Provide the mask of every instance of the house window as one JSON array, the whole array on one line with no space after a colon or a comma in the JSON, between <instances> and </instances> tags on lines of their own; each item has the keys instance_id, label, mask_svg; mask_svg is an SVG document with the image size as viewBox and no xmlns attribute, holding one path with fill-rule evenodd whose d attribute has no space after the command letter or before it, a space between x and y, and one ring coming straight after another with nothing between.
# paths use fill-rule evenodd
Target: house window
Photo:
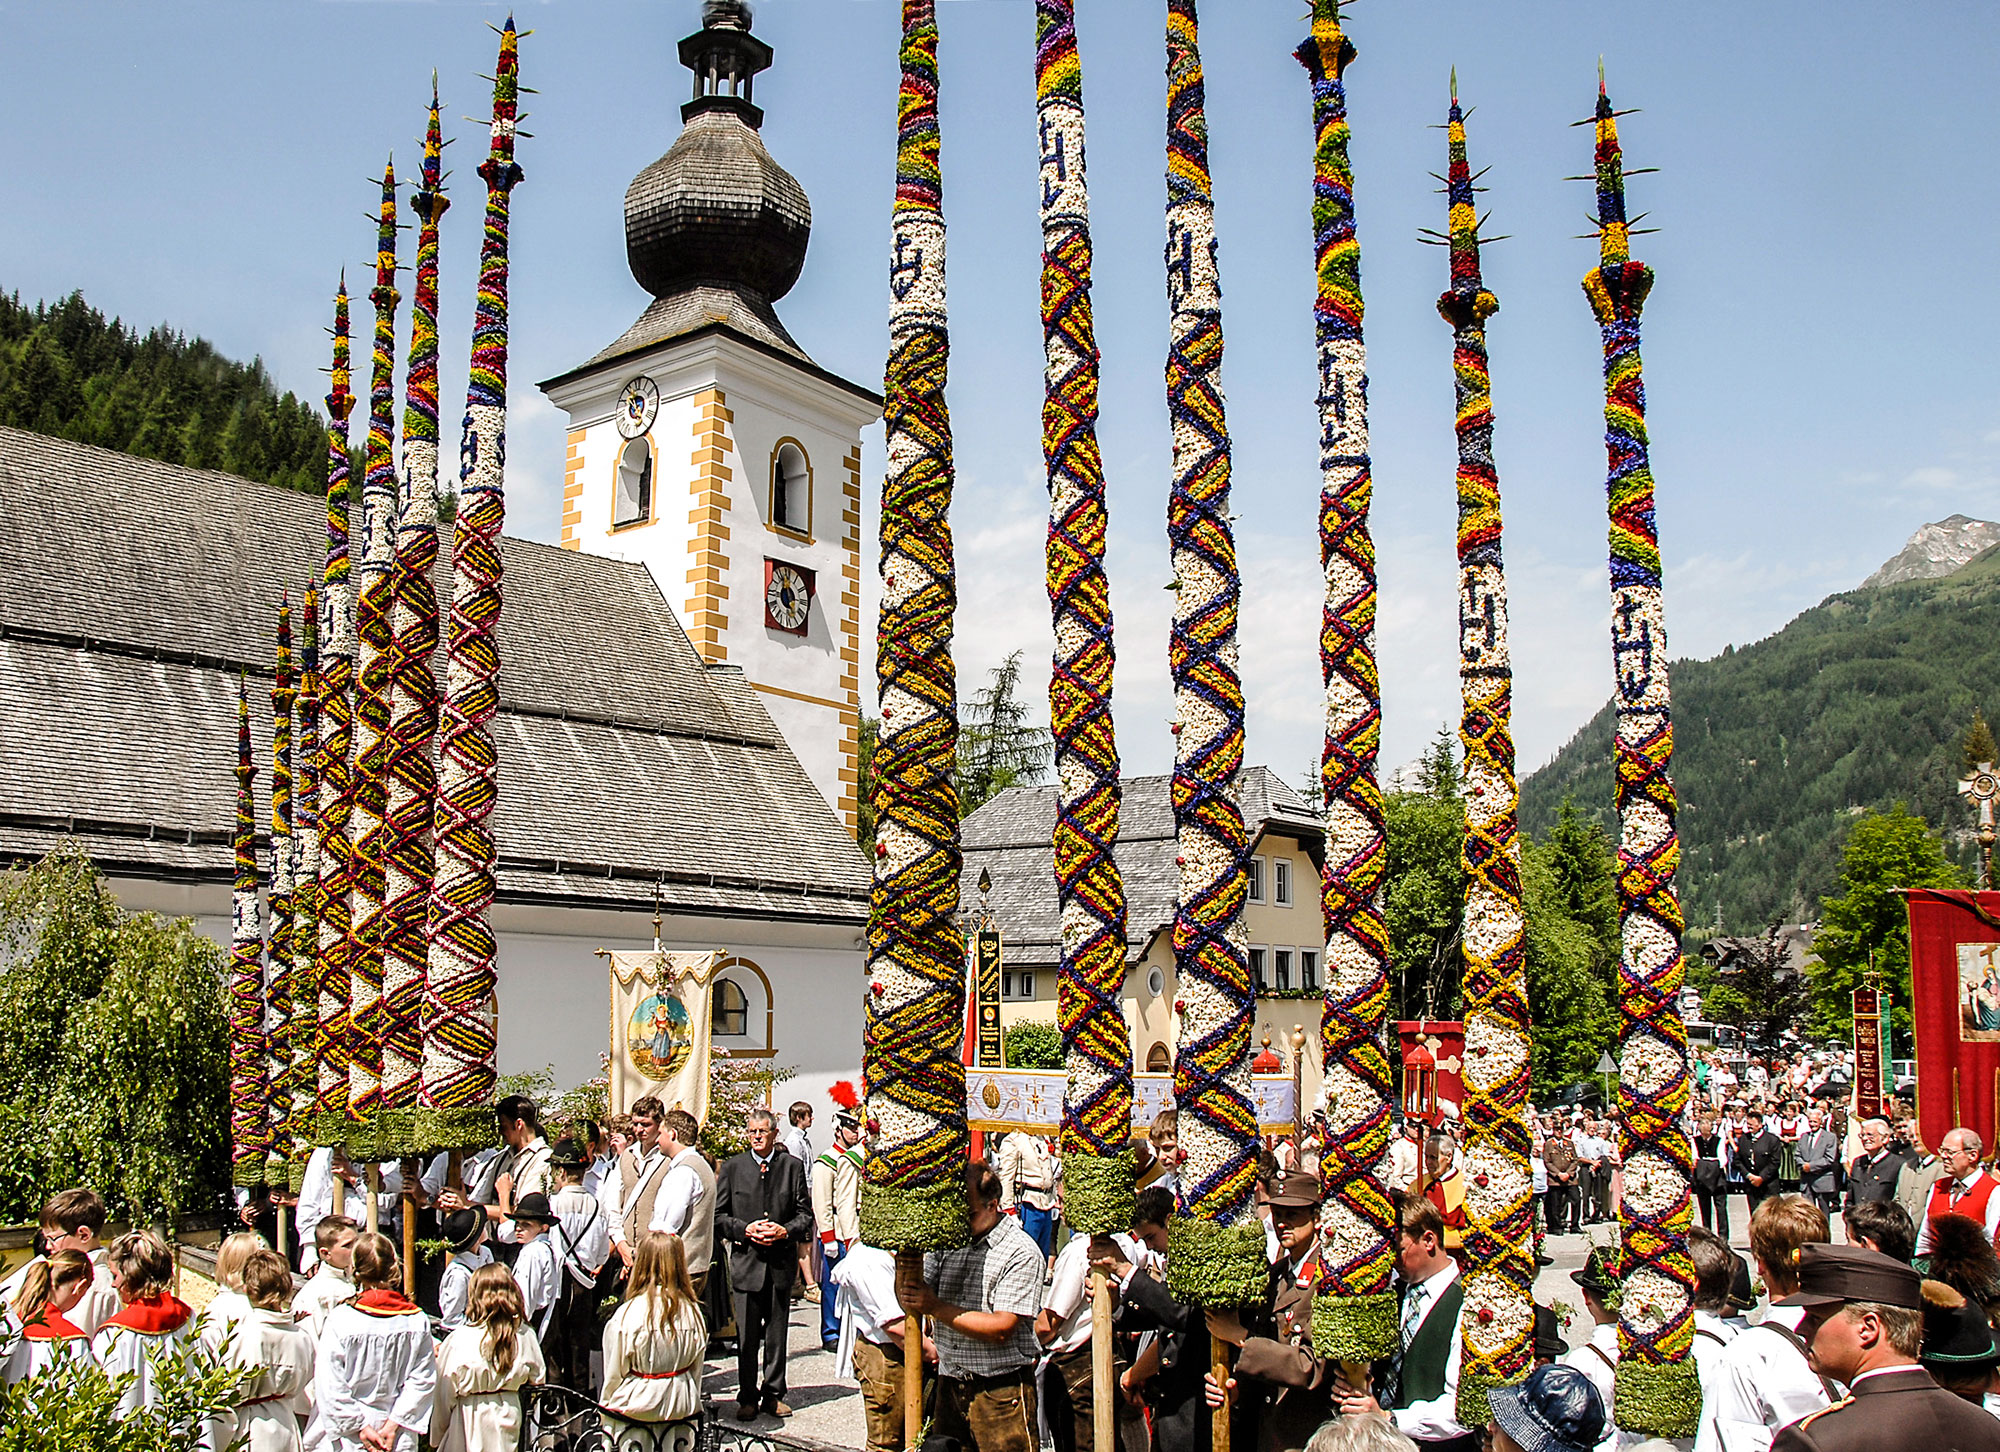
<instances>
[{"instance_id":1,"label":"house window","mask_svg":"<svg viewBox=\"0 0 2000 1452\"><path fill-rule=\"evenodd\" d=\"M1161 968L1155 966L1149 969L1147 977L1147 988L1150 995L1156 999L1164 994L1164 975Z\"/></svg>"},{"instance_id":2,"label":"house window","mask_svg":"<svg viewBox=\"0 0 2000 1452\"><path fill-rule=\"evenodd\" d=\"M1291 881L1292 865L1288 859L1280 858L1273 860L1273 883L1275 903L1280 906L1290 906L1292 901Z\"/></svg>"},{"instance_id":3,"label":"house window","mask_svg":"<svg viewBox=\"0 0 2000 1452\"><path fill-rule=\"evenodd\" d=\"M1010 970L1003 971L1002 996L1004 1000L1019 1001L1033 1000L1035 996L1035 973L1030 970Z\"/></svg>"},{"instance_id":4,"label":"house window","mask_svg":"<svg viewBox=\"0 0 2000 1452\"><path fill-rule=\"evenodd\" d=\"M810 534L811 496L809 465L803 450L794 443L787 441L779 445L773 456L771 478L770 521L773 525L802 534Z\"/></svg>"},{"instance_id":5,"label":"house window","mask_svg":"<svg viewBox=\"0 0 2000 1452\"><path fill-rule=\"evenodd\" d=\"M1317 950L1301 949L1299 953L1300 986L1303 990L1312 991L1319 989L1318 974L1318 964L1319 954Z\"/></svg>"},{"instance_id":6,"label":"house window","mask_svg":"<svg viewBox=\"0 0 2000 1452\"><path fill-rule=\"evenodd\" d=\"M1276 948L1272 954L1273 960L1274 986L1277 991L1289 991L1292 986L1292 968L1293 950L1285 948Z\"/></svg>"},{"instance_id":7,"label":"house window","mask_svg":"<svg viewBox=\"0 0 2000 1452\"><path fill-rule=\"evenodd\" d=\"M1147 1071L1153 1073L1168 1072L1171 1067L1169 1051L1164 1043L1155 1043L1147 1054Z\"/></svg>"},{"instance_id":8,"label":"house window","mask_svg":"<svg viewBox=\"0 0 2000 1452\"><path fill-rule=\"evenodd\" d=\"M643 522L650 519L653 470L652 450L647 439L641 436L624 444L619 457L613 519L613 527Z\"/></svg>"},{"instance_id":9,"label":"house window","mask_svg":"<svg viewBox=\"0 0 2000 1452\"><path fill-rule=\"evenodd\" d=\"M1249 964L1254 985L1257 991L1262 992L1268 991L1270 986L1267 977L1267 963L1268 953L1266 948L1252 946L1249 950Z\"/></svg>"},{"instance_id":10,"label":"house window","mask_svg":"<svg viewBox=\"0 0 2000 1452\"><path fill-rule=\"evenodd\" d=\"M1248 873L1248 901L1252 903L1261 903L1265 901L1264 881L1265 877L1265 858L1252 856L1249 860Z\"/></svg>"},{"instance_id":11,"label":"house window","mask_svg":"<svg viewBox=\"0 0 2000 1452\"><path fill-rule=\"evenodd\" d=\"M727 978L716 981L712 989L711 1009L712 1015L711 1035L723 1037L742 1037L748 1034L748 1002L742 986Z\"/></svg>"}]
</instances>

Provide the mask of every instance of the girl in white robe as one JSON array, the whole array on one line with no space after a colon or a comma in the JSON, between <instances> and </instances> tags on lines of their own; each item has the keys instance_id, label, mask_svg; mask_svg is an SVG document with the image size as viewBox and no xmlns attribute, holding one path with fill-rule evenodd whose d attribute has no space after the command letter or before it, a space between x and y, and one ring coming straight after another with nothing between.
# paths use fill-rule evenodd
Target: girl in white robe
<instances>
[{"instance_id":1,"label":"girl in white robe","mask_svg":"<svg viewBox=\"0 0 2000 1452\"><path fill-rule=\"evenodd\" d=\"M688 1273L685 1249L679 1237L667 1231L648 1232L636 1250L628 1295L606 1326L603 1338L603 1389L599 1401L605 1411L604 1424L615 1444L623 1422L661 1423L693 1420L701 1408L701 1378L708 1331Z\"/></svg>"},{"instance_id":2,"label":"girl in white robe","mask_svg":"<svg viewBox=\"0 0 2000 1452\"><path fill-rule=\"evenodd\" d=\"M418 1437L430 1424L436 1371L428 1319L401 1291L401 1273L394 1245L380 1233L366 1232L357 1238L351 1268L360 1293L331 1310L317 1349L314 1372L315 1423L322 1452L383 1452L381 1441L387 1436L387 1452L416 1452ZM363 1430L371 1431L374 1448L362 1443Z\"/></svg>"},{"instance_id":3,"label":"girl in white robe","mask_svg":"<svg viewBox=\"0 0 2000 1452\"><path fill-rule=\"evenodd\" d=\"M292 1279L286 1260L275 1251L260 1246L236 1272L245 1297L246 1315L232 1326L219 1355L225 1363L250 1374L240 1391L232 1426L221 1427L212 1444L216 1449L229 1448L242 1437L241 1452L301 1452L301 1425L312 1409L314 1349L310 1330L294 1321L288 1305Z\"/></svg>"},{"instance_id":4,"label":"girl in white robe","mask_svg":"<svg viewBox=\"0 0 2000 1452\"><path fill-rule=\"evenodd\" d=\"M172 1255L162 1238L149 1229L122 1235L109 1249L108 1258L123 1308L100 1328L92 1342L93 1354L107 1375L114 1380L129 1373L131 1378L119 1400L116 1415L120 1420L142 1407L151 1407L156 1403L155 1363L193 1336L193 1310L168 1291L173 1272Z\"/></svg>"},{"instance_id":5,"label":"girl in white robe","mask_svg":"<svg viewBox=\"0 0 2000 1452\"><path fill-rule=\"evenodd\" d=\"M430 1439L439 1452L518 1452L522 1430L521 1388L547 1377L543 1351L533 1327L527 1323L520 1288L506 1266L485 1265L473 1274L469 1291L466 1324L454 1330L438 1348L438 1389Z\"/></svg>"},{"instance_id":6,"label":"girl in white robe","mask_svg":"<svg viewBox=\"0 0 2000 1452\"><path fill-rule=\"evenodd\" d=\"M38 1373L61 1357L78 1357L91 1360L91 1337L67 1316L92 1288L97 1268L83 1252L65 1249L31 1264L21 1278L9 1307L10 1331L19 1328L0 1373L10 1386Z\"/></svg>"}]
</instances>

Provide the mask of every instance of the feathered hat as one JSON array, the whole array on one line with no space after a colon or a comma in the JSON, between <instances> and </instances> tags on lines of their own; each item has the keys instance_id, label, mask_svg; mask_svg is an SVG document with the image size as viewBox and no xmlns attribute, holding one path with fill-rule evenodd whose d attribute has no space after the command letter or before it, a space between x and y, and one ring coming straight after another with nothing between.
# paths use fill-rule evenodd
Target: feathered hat
<instances>
[{"instance_id":1,"label":"feathered hat","mask_svg":"<svg viewBox=\"0 0 2000 1452\"><path fill-rule=\"evenodd\" d=\"M1944 1283L1984 1308L2000 1300L2000 1258L1980 1222L1962 1214L1947 1214L1934 1217L1931 1222L1932 1241L1928 1272L1929 1278Z\"/></svg>"},{"instance_id":2,"label":"feathered hat","mask_svg":"<svg viewBox=\"0 0 2000 1452\"><path fill-rule=\"evenodd\" d=\"M835 1118L837 1125L852 1129L860 1128L859 1095L852 1081L842 1080L834 1083L827 1092L836 1107Z\"/></svg>"}]
</instances>

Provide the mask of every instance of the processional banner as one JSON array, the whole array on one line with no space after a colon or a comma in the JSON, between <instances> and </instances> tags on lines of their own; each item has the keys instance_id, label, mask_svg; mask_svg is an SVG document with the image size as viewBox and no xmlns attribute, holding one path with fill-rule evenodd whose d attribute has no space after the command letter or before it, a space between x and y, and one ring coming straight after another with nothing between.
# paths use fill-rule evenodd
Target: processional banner
<instances>
[{"instance_id":1,"label":"processional banner","mask_svg":"<svg viewBox=\"0 0 2000 1452\"><path fill-rule=\"evenodd\" d=\"M1926 1143L1934 1147L1955 1125L1970 1128L1992 1145L2000 1115L1996 1099L1996 1074L2000 1074L2000 893L1910 888L1906 893L1909 918L1920 1126Z\"/></svg>"},{"instance_id":2,"label":"processional banner","mask_svg":"<svg viewBox=\"0 0 2000 1452\"><path fill-rule=\"evenodd\" d=\"M991 1132L1022 1130L1052 1134L1060 1129L1066 1070L967 1069L968 1121L970 1129ZM1290 1135L1294 1130L1292 1081L1289 1075L1254 1075L1252 1097L1260 1132ZM1171 1073L1134 1074L1133 1136L1145 1133L1159 1113L1174 1106Z\"/></svg>"},{"instance_id":3,"label":"processional banner","mask_svg":"<svg viewBox=\"0 0 2000 1452\"><path fill-rule=\"evenodd\" d=\"M610 980L610 1070L608 1092L611 1113L626 1113L634 1102L649 1095L660 1099L668 1108L684 1108L699 1121L705 1121L709 1102L711 1054L711 981L723 955L717 951L650 951L608 953Z\"/></svg>"},{"instance_id":4,"label":"processional banner","mask_svg":"<svg viewBox=\"0 0 2000 1452\"><path fill-rule=\"evenodd\" d=\"M1853 1032L1852 1036L1855 1055L1854 1093L1856 1114L1863 1119L1877 1117L1883 1110L1884 1068L1881 995L1871 987L1854 989L1852 997Z\"/></svg>"}]
</instances>

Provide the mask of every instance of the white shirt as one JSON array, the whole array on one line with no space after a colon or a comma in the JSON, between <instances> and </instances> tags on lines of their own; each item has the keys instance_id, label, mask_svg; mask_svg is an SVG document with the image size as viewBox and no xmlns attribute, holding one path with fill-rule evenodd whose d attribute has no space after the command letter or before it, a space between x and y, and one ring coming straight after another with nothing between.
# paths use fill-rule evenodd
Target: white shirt
<instances>
[{"instance_id":1,"label":"white shirt","mask_svg":"<svg viewBox=\"0 0 2000 1452\"><path fill-rule=\"evenodd\" d=\"M602 1189L607 1177L615 1170L616 1157L608 1152L598 1156L585 1170L582 1183L584 1190L594 1196L601 1197Z\"/></svg>"},{"instance_id":2,"label":"white shirt","mask_svg":"<svg viewBox=\"0 0 2000 1452\"><path fill-rule=\"evenodd\" d=\"M399 1428L393 1452L416 1452L418 1435L429 1430L435 1385L436 1366L428 1319L420 1313L386 1316L373 1316L350 1305L339 1305L329 1315L318 1348L314 1380L316 1414L331 1452L367 1452L359 1437L364 1427L393 1421Z\"/></svg>"},{"instance_id":3,"label":"white shirt","mask_svg":"<svg viewBox=\"0 0 2000 1452\"><path fill-rule=\"evenodd\" d=\"M92 1343L93 1355L108 1377L114 1380L129 1373L132 1377L118 1401L116 1416L121 1419L142 1407L151 1407L156 1400L154 1358L172 1355L181 1344L193 1338L196 1325L191 1315L188 1320L173 1330L150 1334L115 1325L108 1325L96 1333Z\"/></svg>"},{"instance_id":4,"label":"white shirt","mask_svg":"<svg viewBox=\"0 0 2000 1452\"><path fill-rule=\"evenodd\" d=\"M1456 1420L1455 1413L1463 1349L1462 1325L1453 1326L1442 1391L1438 1397L1390 1412L1396 1427L1415 1441L1435 1441L1467 1435L1467 1429ZM1439 1272L1409 1288L1408 1295L1420 1301L1418 1311L1406 1314L1404 1324L1408 1326L1406 1345L1422 1328L1441 1297L1459 1277L1457 1265L1448 1260ZM1462 1323L1463 1302L1458 1319Z\"/></svg>"},{"instance_id":5,"label":"white shirt","mask_svg":"<svg viewBox=\"0 0 2000 1452\"><path fill-rule=\"evenodd\" d=\"M1930 1253L1932 1238L1931 1216L1929 1210L1934 1185L1924 1196L1920 1206L1920 1220L1916 1242L1915 1255L1922 1258ZM1988 1197L1983 1217L1987 1239L1992 1242L2000 1233L2000 1184L1995 1184ZM1977 1188L1980 1181L1993 1179L1990 1172L1976 1168L1968 1179L1949 1182L1948 1196L1953 1206L1952 1213L1957 1213L1956 1204L1959 1198Z\"/></svg>"},{"instance_id":6,"label":"white shirt","mask_svg":"<svg viewBox=\"0 0 2000 1452\"><path fill-rule=\"evenodd\" d=\"M483 1242L470 1251L454 1253L447 1262L440 1283L440 1321L448 1331L466 1325L466 1311L470 1281L475 1270L492 1263L493 1258L488 1247Z\"/></svg>"},{"instance_id":7,"label":"white shirt","mask_svg":"<svg viewBox=\"0 0 2000 1452\"><path fill-rule=\"evenodd\" d=\"M549 1235L545 1232L522 1247L513 1267L513 1273L521 1291L525 1317L541 1333L545 1332L559 1283L555 1251Z\"/></svg>"},{"instance_id":8,"label":"white shirt","mask_svg":"<svg viewBox=\"0 0 2000 1452\"><path fill-rule=\"evenodd\" d=\"M92 1285L65 1318L89 1337L93 1337L104 1322L117 1314L122 1305L108 1261L108 1251L100 1247L88 1256L95 1268ZM0 1311L9 1311L30 1267L46 1257L36 1256L0 1284Z\"/></svg>"},{"instance_id":9,"label":"white shirt","mask_svg":"<svg viewBox=\"0 0 2000 1452\"><path fill-rule=\"evenodd\" d=\"M332 1212L332 1149L327 1147L314 1148L309 1157L295 1209L295 1218L301 1255L301 1268L308 1271L318 1261L314 1232L319 1222Z\"/></svg>"},{"instance_id":10,"label":"white shirt","mask_svg":"<svg viewBox=\"0 0 2000 1452\"><path fill-rule=\"evenodd\" d=\"M1047 1344L1046 1350L1059 1353L1073 1352L1091 1341L1092 1313L1088 1289L1090 1236L1078 1234L1068 1239L1056 1255L1050 1284L1044 1296L1043 1310L1052 1314L1058 1323L1055 1339ZM1112 1236L1124 1257L1136 1267L1149 1264L1153 1253L1126 1233Z\"/></svg>"},{"instance_id":11,"label":"white shirt","mask_svg":"<svg viewBox=\"0 0 2000 1452\"><path fill-rule=\"evenodd\" d=\"M651 1230L681 1234L690 1222L702 1190L701 1182L691 1163L700 1151L689 1147L668 1162L649 1226Z\"/></svg>"},{"instance_id":12,"label":"white shirt","mask_svg":"<svg viewBox=\"0 0 2000 1452\"><path fill-rule=\"evenodd\" d=\"M858 1337L880 1345L891 1344L885 1327L901 1324L906 1319L895 1292L895 1259L889 1252L856 1241L833 1267L829 1276L837 1291L836 1310L840 1331L835 1377L853 1379L853 1346Z\"/></svg>"},{"instance_id":13,"label":"white shirt","mask_svg":"<svg viewBox=\"0 0 2000 1452\"><path fill-rule=\"evenodd\" d=\"M791 1126L781 1138L781 1143L786 1150L799 1160L802 1166L810 1166L815 1154L809 1131L805 1126Z\"/></svg>"},{"instance_id":14,"label":"white shirt","mask_svg":"<svg viewBox=\"0 0 2000 1452\"><path fill-rule=\"evenodd\" d=\"M609 1222L597 1199L580 1186L568 1186L551 1198L551 1209L560 1219L550 1232L558 1263L581 1285L589 1285L610 1255Z\"/></svg>"},{"instance_id":15,"label":"white shirt","mask_svg":"<svg viewBox=\"0 0 2000 1452\"><path fill-rule=\"evenodd\" d=\"M1556 1363L1581 1371L1597 1390L1607 1414L1604 1435L1596 1446L1598 1452L1612 1452L1619 1444L1619 1432L1608 1416L1614 1403L1615 1367L1619 1359L1619 1325L1614 1321L1595 1325L1585 1344L1565 1352Z\"/></svg>"},{"instance_id":16,"label":"white shirt","mask_svg":"<svg viewBox=\"0 0 2000 1452\"><path fill-rule=\"evenodd\" d=\"M1826 1390L1797 1347L1769 1326L1780 1325L1795 1331L1803 1312L1797 1307L1771 1307L1763 1322L1739 1333L1723 1352L1713 1388L1705 1388L1701 1418L1695 1442L1695 1452L1766 1452L1778 1429L1828 1405Z\"/></svg>"},{"instance_id":17,"label":"white shirt","mask_svg":"<svg viewBox=\"0 0 2000 1452\"><path fill-rule=\"evenodd\" d=\"M295 1323L308 1323L311 1334L317 1340L333 1307L355 1294L355 1288L347 1273L321 1263L294 1297L292 1311Z\"/></svg>"},{"instance_id":18,"label":"white shirt","mask_svg":"<svg viewBox=\"0 0 2000 1452\"><path fill-rule=\"evenodd\" d=\"M1697 1308L1693 1312L1695 1331L1693 1351L1704 1401L1712 1394L1728 1344L1740 1333L1737 1327L1711 1312Z\"/></svg>"}]
</instances>

